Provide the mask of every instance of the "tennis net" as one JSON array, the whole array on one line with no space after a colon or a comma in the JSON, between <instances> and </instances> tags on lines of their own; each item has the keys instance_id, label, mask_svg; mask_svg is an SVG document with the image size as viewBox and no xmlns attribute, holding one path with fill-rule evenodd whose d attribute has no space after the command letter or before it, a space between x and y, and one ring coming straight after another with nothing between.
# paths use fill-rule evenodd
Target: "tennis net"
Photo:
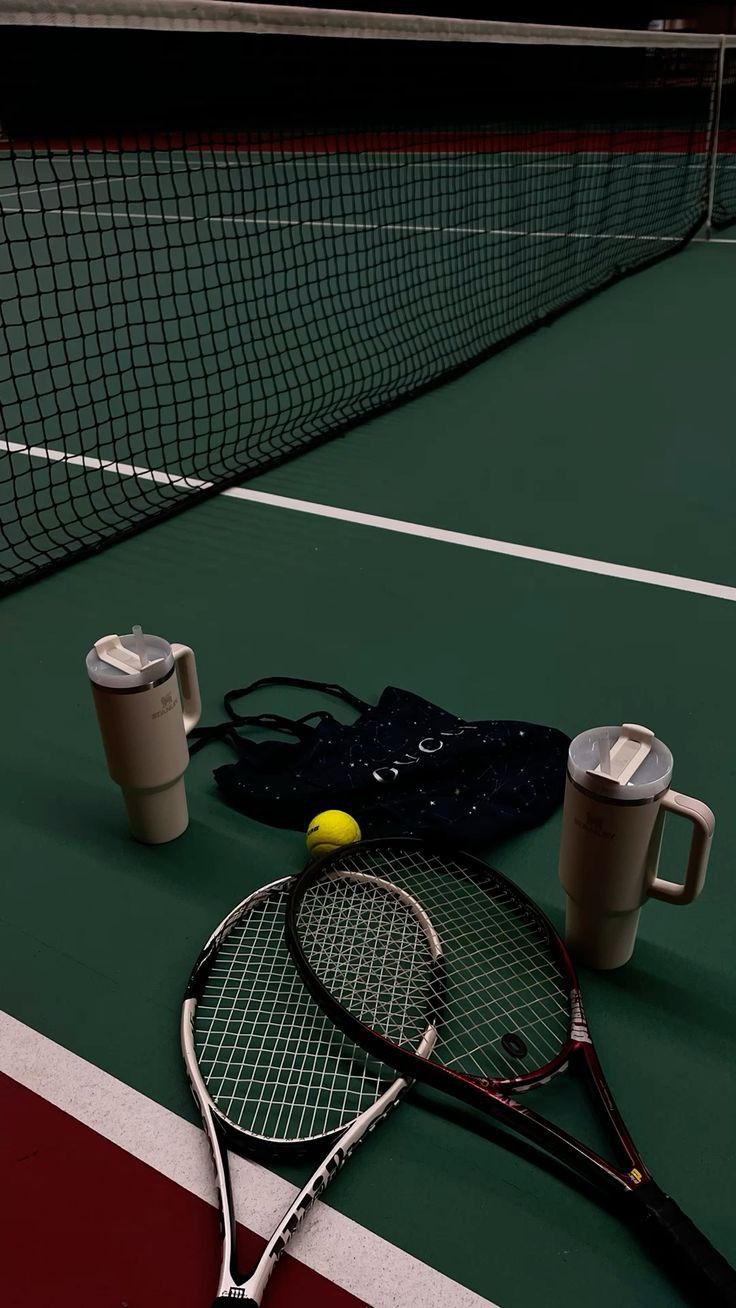
<instances>
[{"instance_id":1,"label":"tennis net","mask_svg":"<svg viewBox=\"0 0 736 1308\"><path fill-rule=\"evenodd\" d=\"M74 4L0 0L3 64L0 86L0 584L9 589L102 547L235 482L241 482L452 375L615 280L679 249L706 224L723 225L736 219L736 55L725 38L618 33L176 0L75 0Z\"/></svg>"}]
</instances>

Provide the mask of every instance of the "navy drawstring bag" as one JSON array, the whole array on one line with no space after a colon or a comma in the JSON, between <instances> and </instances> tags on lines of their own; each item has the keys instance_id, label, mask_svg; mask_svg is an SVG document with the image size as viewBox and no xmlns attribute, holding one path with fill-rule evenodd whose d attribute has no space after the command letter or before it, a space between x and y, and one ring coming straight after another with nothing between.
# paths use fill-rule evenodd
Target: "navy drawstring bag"
<instances>
[{"instance_id":1,"label":"navy drawstring bag","mask_svg":"<svg viewBox=\"0 0 736 1308\"><path fill-rule=\"evenodd\" d=\"M270 825L304 831L313 816L326 809L344 809L358 820L364 837L399 834L448 839L465 845L485 843L544 822L562 801L569 738L556 728L516 721L466 721L411 692L387 686L374 707L337 685L286 677L264 678L224 696L228 722L214 728L198 727L189 734L192 754L214 738L227 741L239 755L236 762L218 767L213 775L225 799L242 813ZM241 715L234 705L257 690L270 686L290 686L313 690L338 699L356 709L358 716L352 724L344 724L323 709L294 720L274 714ZM291 740L251 740L242 732L252 726L290 736Z\"/></svg>"}]
</instances>

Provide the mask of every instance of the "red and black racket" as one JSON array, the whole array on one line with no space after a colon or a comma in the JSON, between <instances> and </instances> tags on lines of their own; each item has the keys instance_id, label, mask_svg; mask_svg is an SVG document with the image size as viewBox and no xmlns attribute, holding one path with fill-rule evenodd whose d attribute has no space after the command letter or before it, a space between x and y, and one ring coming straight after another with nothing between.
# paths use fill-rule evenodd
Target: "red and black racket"
<instances>
[{"instance_id":1,"label":"red and black racket","mask_svg":"<svg viewBox=\"0 0 736 1308\"><path fill-rule=\"evenodd\" d=\"M293 884L287 910L287 942L299 974L323 1010L352 1040L406 1076L429 1084L488 1113L609 1195L618 1196L627 1219L658 1251L670 1271L697 1289L699 1304L736 1306L736 1272L651 1177L619 1113L605 1079L584 1017L575 970L563 943L541 910L511 882L479 860L414 840L397 838L355 844L309 866ZM618 1161L612 1163L516 1098L568 1068L573 1066L585 1076L612 1140ZM425 1057L416 1052L429 1023L435 1025L438 1039Z\"/></svg>"}]
</instances>

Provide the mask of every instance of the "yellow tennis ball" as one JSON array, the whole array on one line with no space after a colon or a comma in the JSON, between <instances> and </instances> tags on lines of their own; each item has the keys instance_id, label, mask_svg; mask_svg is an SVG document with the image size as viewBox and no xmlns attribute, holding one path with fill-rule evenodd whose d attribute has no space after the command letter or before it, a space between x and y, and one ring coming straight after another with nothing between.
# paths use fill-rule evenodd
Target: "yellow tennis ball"
<instances>
[{"instance_id":1,"label":"yellow tennis ball","mask_svg":"<svg viewBox=\"0 0 736 1308\"><path fill-rule=\"evenodd\" d=\"M328 810L316 816L310 824L306 836L307 849L313 858L319 857L337 848L351 844L361 839L361 832L358 824L352 816L339 810Z\"/></svg>"}]
</instances>

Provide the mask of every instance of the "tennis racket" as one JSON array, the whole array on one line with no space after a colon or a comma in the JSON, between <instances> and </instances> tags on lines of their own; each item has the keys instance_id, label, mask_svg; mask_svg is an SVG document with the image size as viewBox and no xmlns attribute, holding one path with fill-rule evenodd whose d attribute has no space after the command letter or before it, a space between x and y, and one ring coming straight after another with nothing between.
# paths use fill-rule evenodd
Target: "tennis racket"
<instances>
[{"instance_id":1,"label":"tennis racket","mask_svg":"<svg viewBox=\"0 0 736 1308\"><path fill-rule=\"evenodd\" d=\"M281 879L248 896L228 915L204 945L190 977L181 1014L181 1040L186 1069L212 1151L219 1195L223 1248L219 1284L213 1308L237 1302L241 1308L259 1306L275 1264L308 1211L359 1142L396 1105L410 1084L348 1041L324 1015L302 986L284 943L284 914L291 878ZM256 1266L240 1275L236 1257L236 1224L228 1161L228 1148L261 1158L298 1157L314 1148L322 1151L322 1159L279 1223Z\"/></svg>"},{"instance_id":2,"label":"tennis racket","mask_svg":"<svg viewBox=\"0 0 736 1308\"><path fill-rule=\"evenodd\" d=\"M330 855L307 868L294 883L287 912L287 942L300 975L320 1006L347 1036L405 1076L422 1081L488 1113L608 1195L619 1197L621 1210L664 1259L670 1271L697 1286L699 1304L736 1306L736 1273L651 1176L629 1134L606 1083L583 1012L577 978L565 946L544 914L514 884L476 859L408 838L362 842ZM610 1135L617 1162L611 1162L515 1097L550 1080L569 1066L583 1074ZM418 1052L419 1039L428 1027L436 1026L436 1040Z\"/></svg>"}]
</instances>

